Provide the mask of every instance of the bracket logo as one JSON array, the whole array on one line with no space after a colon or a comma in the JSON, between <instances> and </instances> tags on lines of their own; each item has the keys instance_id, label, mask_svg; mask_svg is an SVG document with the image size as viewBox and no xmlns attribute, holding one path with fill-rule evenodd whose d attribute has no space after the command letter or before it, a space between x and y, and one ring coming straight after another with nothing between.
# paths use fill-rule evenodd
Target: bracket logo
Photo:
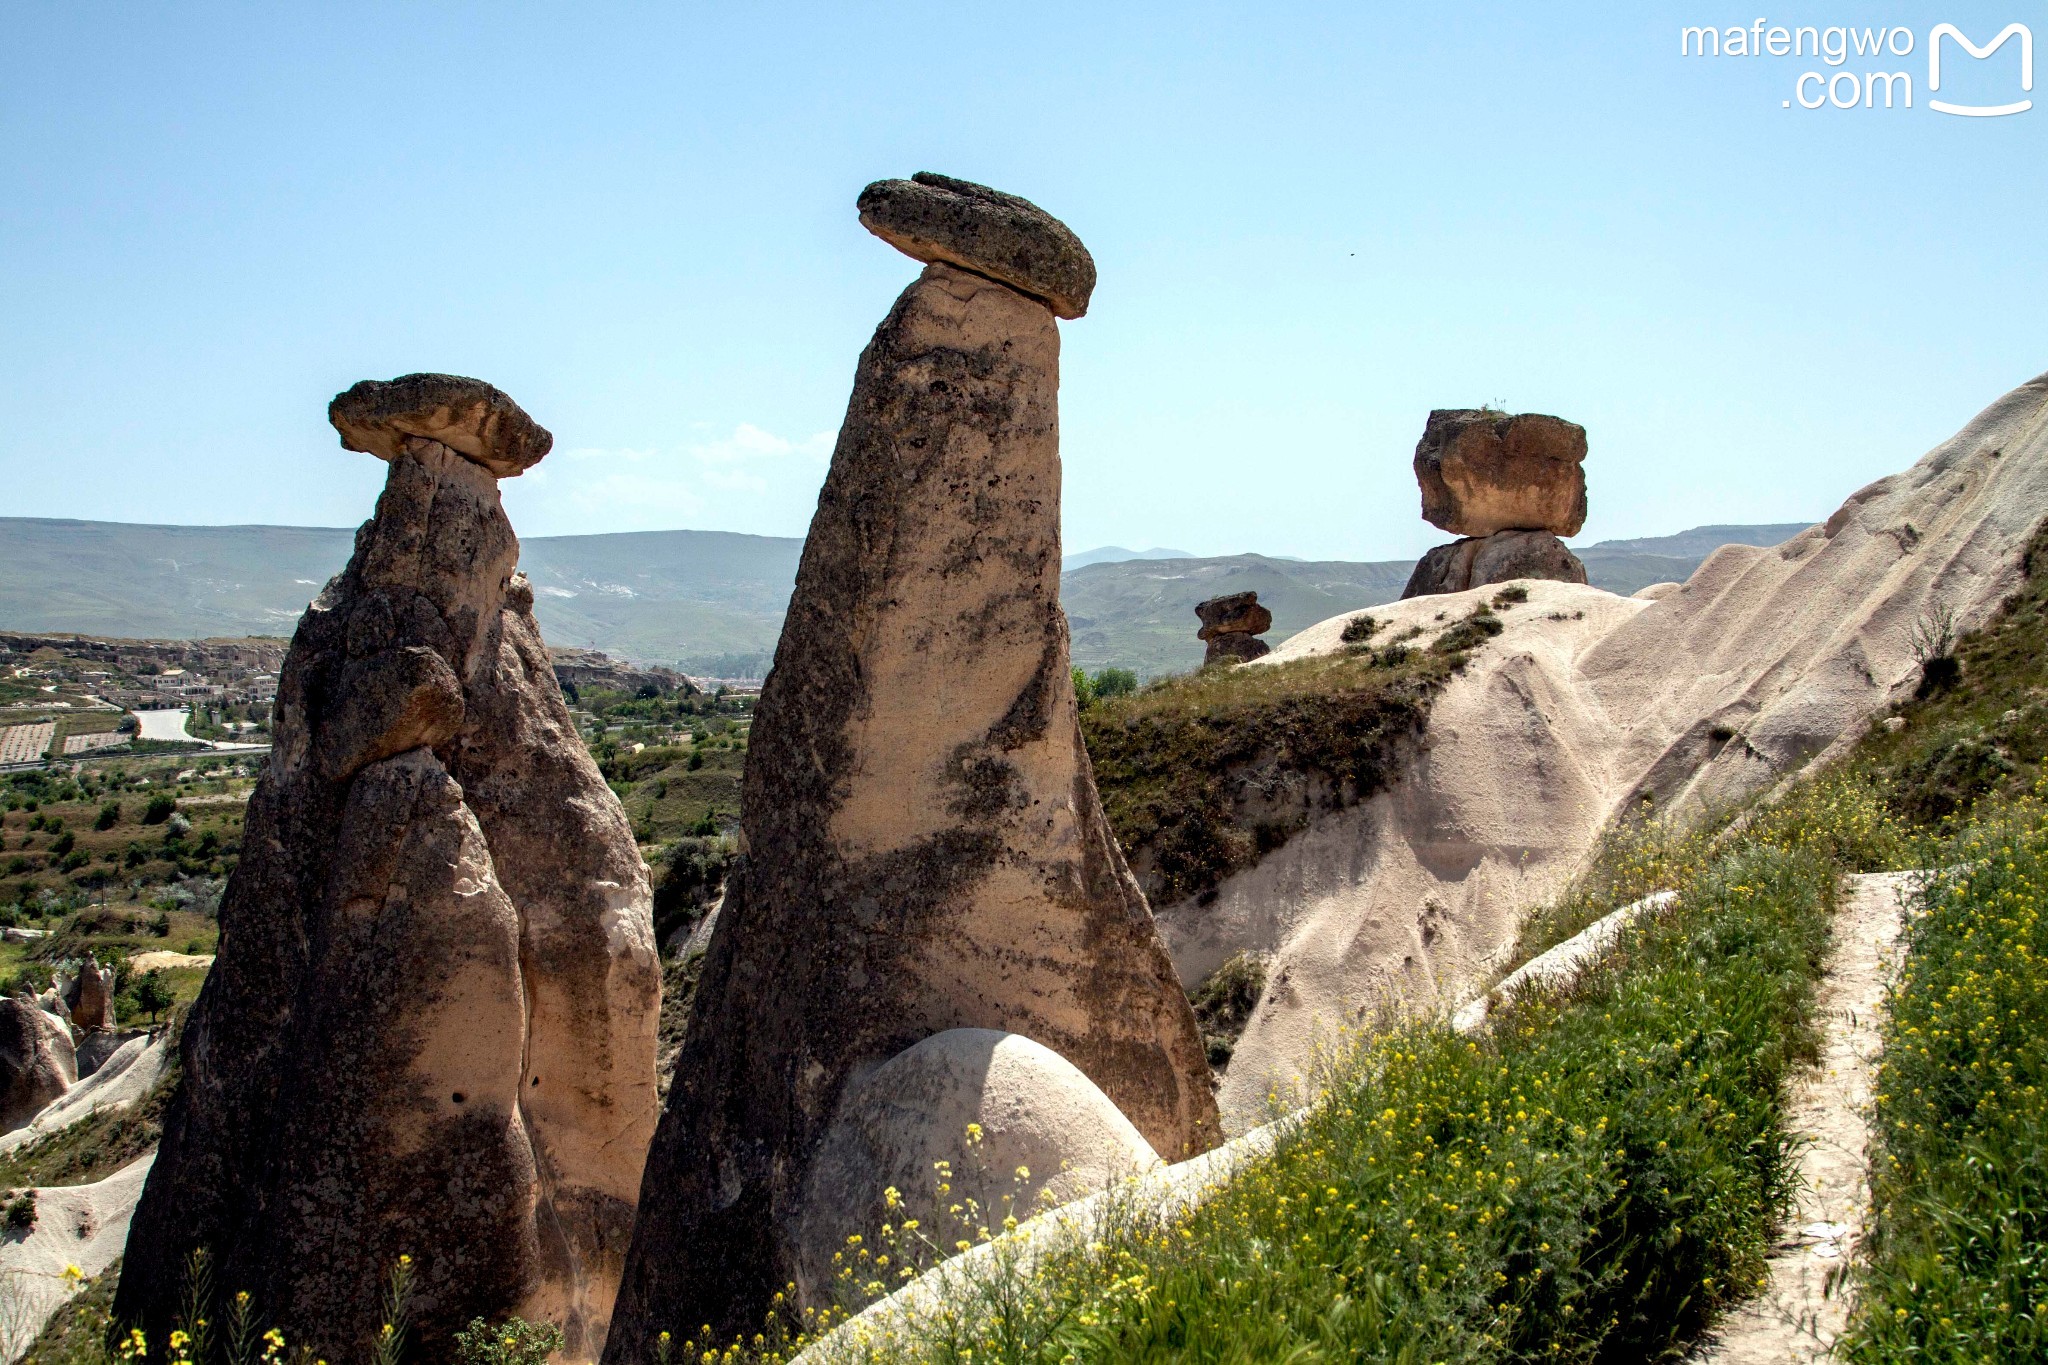
<instances>
[{"instance_id":1,"label":"bracket logo","mask_svg":"<svg viewBox=\"0 0 2048 1365\"><path fill-rule=\"evenodd\" d=\"M1929 35L1929 93L1941 89L1941 44L1944 37L1953 38L1973 59L1986 59L2015 36L2020 40L2021 90L2031 92L2033 84L2033 52L2031 31L2024 25L2016 22L2009 25L1987 46L1978 47L1954 25L1946 23L1936 26ZM1995 117L2025 112L2032 107L2031 98L1997 106L1959 105L1936 99L1929 99L1929 107L1942 113L1972 117Z\"/></svg>"}]
</instances>

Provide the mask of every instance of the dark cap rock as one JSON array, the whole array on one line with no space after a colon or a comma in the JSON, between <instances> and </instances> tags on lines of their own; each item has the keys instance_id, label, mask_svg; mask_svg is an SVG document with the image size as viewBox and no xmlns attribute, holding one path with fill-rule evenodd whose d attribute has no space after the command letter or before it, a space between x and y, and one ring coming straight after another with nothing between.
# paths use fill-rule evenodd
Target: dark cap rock
<instances>
[{"instance_id":1,"label":"dark cap rock","mask_svg":"<svg viewBox=\"0 0 2048 1365\"><path fill-rule=\"evenodd\" d=\"M1247 591L1209 599L1197 604L1194 609L1203 624L1198 634L1198 640L1208 641L1223 633L1258 635L1270 629L1273 620L1270 610L1258 603L1256 591Z\"/></svg>"},{"instance_id":2,"label":"dark cap rock","mask_svg":"<svg viewBox=\"0 0 2048 1365\"><path fill-rule=\"evenodd\" d=\"M1066 225L1027 200L985 186L922 171L909 180L879 180L863 190L857 202L862 226L917 260L957 265L994 279L1045 302L1059 318L1083 317L1096 282L1096 269L1088 250Z\"/></svg>"},{"instance_id":3,"label":"dark cap rock","mask_svg":"<svg viewBox=\"0 0 2048 1365\"><path fill-rule=\"evenodd\" d=\"M346 448L393 461L407 436L436 441L501 478L516 476L540 461L552 447L552 434L531 419L510 397L492 385L473 378L433 373L414 373L388 381L361 381L333 399L327 414Z\"/></svg>"}]
</instances>

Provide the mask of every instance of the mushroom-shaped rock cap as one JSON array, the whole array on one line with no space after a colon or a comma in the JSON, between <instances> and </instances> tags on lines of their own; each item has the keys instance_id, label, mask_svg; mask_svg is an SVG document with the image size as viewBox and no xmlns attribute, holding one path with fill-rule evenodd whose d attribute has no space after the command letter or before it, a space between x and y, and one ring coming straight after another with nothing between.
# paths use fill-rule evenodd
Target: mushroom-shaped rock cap
<instances>
[{"instance_id":1,"label":"mushroom-shaped rock cap","mask_svg":"<svg viewBox=\"0 0 2048 1365\"><path fill-rule=\"evenodd\" d=\"M388 381L361 381L331 401L328 415L346 449L371 453L388 461L395 458L405 437L412 436L436 441L502 478L516 476L540 461L552 447L552 434L532 420L506 393L478 379L444 374L414 373Z\"/></svg>"},{"instance_id":2,"label":"mushroom-shaped rock cap","mask_svg":"<svg viewBox=\"0 0 2048 1365\"><path fill-rule=\"evenodd\" d=\"M1084 316L1097 277L1088 249L1066 225L1027 200L974 183L922 171L909 180L884 180L868 185L856 201L862 226L917 260L957 265L997 280L1045 302L1057 316L1070 319Z\"/></svg>"},{"instance_id":3,"label":"mushroom-shaped rock cap","mask_svg":"<svg viewBox=\"0 0 2048 1365\"><path fill-rule=\"evenodd\" d=\"M1197 638L1205 642L1226 634L1260 634L1270 629L1272 622L1271 610L1258 603L1256 591L1246 591L1209 599L1197 604L1194 610L1203 624Z\"/></svg>"}]
</instances>

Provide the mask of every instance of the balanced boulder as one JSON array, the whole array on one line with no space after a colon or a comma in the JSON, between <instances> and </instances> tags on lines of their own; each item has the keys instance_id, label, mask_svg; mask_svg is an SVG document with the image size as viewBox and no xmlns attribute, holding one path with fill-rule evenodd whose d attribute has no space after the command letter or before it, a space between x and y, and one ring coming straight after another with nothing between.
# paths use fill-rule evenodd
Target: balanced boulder
<instances>
[{"instance_id":1,"label":"balanced boulder","mask_svg":"<svg viewBox=\"0 0 2048 1365\"><path fill-rule=\"evenodd\" d=\"M64 1022L26 999L8 998L0 1001L0 1132L11 1131L26 1124L77 1081L77 1068L71 1032Z\"/></svg>"},{"instance_id":2,"label":"balanced boulder","mask_svg":"<svg viewBox=\"0 0 2048 1365\"><path fill-rule=\"evenodd\" d=\"M1073 236L1028 202L929 176L912 182L963 200L925 220L898 208L912 192L876 185L861 196L864 222L929 265L894 305L864 352L751 735L742 812L746 857L729 881L649 1166L606 1361L635 1365L654 1358L659 1332L752 1332L783 1285L796 1279L813 1170L851 1083L936 1034L962 1028L1022 1034L1076 1066L1159 1154L1176 1157L1212 1146L1219 1134L1200 1037L1148 909L1106 824L1080 734L1060 599L1057 281L1037 274L1035 249ZM1018 233L1011 258L932 245L984 210Z\"/></svg>"},{"instance_id":3,"label":"balanced boulder","mask_svg":"<svg viewBox=\"0 0 2048 1365\"><path fill-rule=\"evenodd\" d=\"M657 1110L654 1065L659 986L647 877L625 815L586 751L551 672L496 481L544 454L551 438L499 391L472 379L415 376L349 389L329 412L345 443L390 461L386 487L349 563L305 612L281 672L273 751L249 804L243 854L222 900L220 952L182 1036L183 1077L130 1235L116 1313L158 1334L177 1311L189 1254L206 1247L222 1292L249 1291L261 1317L330 1359L363 1359L382 1321L382 1282L401 1254L414 1263L413 1338L426 1358L445 1358L451 1333L475 1317L550 1320L565 1328L567 1360L590 1360L601 1349Z\"/></svg>"},{"instance_id":4,"label":"balanced boulder","mask_svg":"<svg viewBox=\"0 0 2048 1365\"><path fill-rule=\"evenodd\" d=\"M1489 410L1433 410L1414 455L1424 519L1464 538L1426 552L1412 573L1402 598L1462 591L1487 584L1533 578L1587 583L1585 567L1558 537L1579 533L1588 511L1583 463L1588 448L1584 427L1543 414L1510 415Z\"/></svg>"},{"instance_id":5,"label":"balanced boulder","mask_svg":"<svg viewBox=\"0 0 2048 1365\"><path fill-rule=\"evenodd\" d=\"M1271 647L1256 637L1272 627L1271 611L1258 603L1256 591L1246 591L1207 599L1193 608L1202 623L1197 638L1207 643L1204 666L1225 662L1243 662L1265 656Z\"/></svg>"},{"instance_id":6,"label":"balanced boulder","mask_svg":"<svg viewBox=\"0 0 2048 1365\"><path fill-rule=\"evenodd\" d=\"M396 460L410 438L427 439L469 459L499 477L514 477L541 460L552 447L552 436L502 391L475 379L432 373L415 373L389 381L362 381L335 398L328 413L346 449L374 454L387 461Z\"/></svg>"},{"instance_id":7,"label":"balanced boulder","mask_svg":"<svg viewBox=\"0 0 2048 1365\"><path fill-rule=\"evenodd\" d=\"M1433 410L1414 455L1414 468L1422 493L1423 517L1432 524L1461 536L1484 537L1503 530L1544 530L1558 536L1577 535L1588 512L1583 464L1588 449L1585 428L1555 417L1541 414L1510 415L1489 410Z\"/></svg>"}]
</instances>

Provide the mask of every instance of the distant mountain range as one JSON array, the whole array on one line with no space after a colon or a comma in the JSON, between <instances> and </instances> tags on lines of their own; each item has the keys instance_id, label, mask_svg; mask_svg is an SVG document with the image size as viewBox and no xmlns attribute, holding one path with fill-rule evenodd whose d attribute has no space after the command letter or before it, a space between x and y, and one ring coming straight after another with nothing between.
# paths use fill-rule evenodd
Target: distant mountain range
<instances>
[{"instance_id":1,"label":"distant mountain range","mask_svg":"<svg viewBox=\"0 0 2048 1365\"><path fill-rule=\"evenodd\" d=\"M1143 551L1133 551L1120 546L1106 546L1064 557L1062 563L1063 573L1095 564L1143 560L1185 559L1195 557L1189 552L1162 547L1156 547Z\"/></svg>"},{"instance_id":2,"label":"distant mountain range","mask_svg":"<svg viewBox=\"0 0 2048 1365\"><path fill-rule=\"evenodd\" d=\"M341 528L160 526L32 518L0 518L0 629L164 638L290 634L306 603L347 560L355 532ZM760 676L772 655L802 546L799 539L680 530L523 539L522 566L536 590L536 614L550 644L596 648L635 662L669 664L701 676ZM1067 559L1063 590L1077 665L1131 667L1147 675L1190 668L1202 658L1192 606L1208 596L1252 589L1275 615L1272 643L1331 615L1397 599L1413 561L1304 561L1251 554L1201 558L1162 548L1139 553L1106 546ZM1778 544L1806 525L1705 526L1671 536L1603 542L1577 550L1595 584L1624 594L1656 581L1683 580L1719 544Z\"/></svg>"}]
</instances>

